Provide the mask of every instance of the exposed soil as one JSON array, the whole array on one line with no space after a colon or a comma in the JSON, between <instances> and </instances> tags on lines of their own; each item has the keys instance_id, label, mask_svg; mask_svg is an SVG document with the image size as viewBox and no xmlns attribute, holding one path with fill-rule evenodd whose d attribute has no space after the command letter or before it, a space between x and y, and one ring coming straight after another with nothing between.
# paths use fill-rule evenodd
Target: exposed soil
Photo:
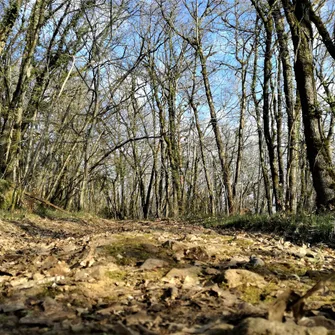
<instances>
[{"instance_id":1,"label":"exposed soil","mask_svg":"<svg viewBox=\"0 0 335 335\"><path fill-rule=\"evenodd\" d=\"M293 244L279 237L257 233L235 233L228 231L222 232L172 221L142 222L95 220L50 220L37 218L15 221L0 220L0 334L152 334L249 334L248 327L254 327L251 318L267 318L268 310L282 293L291 288L295 294L302 295L320 279L332 272L335 264L335 251L322 244L313 247ZM298 326L294 324L292 313L286 312L283 320L289 325L303 331L305 326L314 331L321 330L326 334L333 334L335 329L335 302L334 285L329 282L305 301L304 315L297 320ZM275 328L268 320L263 322L269 322L254 334L261 334L266 327ZM281 328L278 332L292 332ZM278 334L274 329L270 334Z\"/></svg>"}]
</instances>

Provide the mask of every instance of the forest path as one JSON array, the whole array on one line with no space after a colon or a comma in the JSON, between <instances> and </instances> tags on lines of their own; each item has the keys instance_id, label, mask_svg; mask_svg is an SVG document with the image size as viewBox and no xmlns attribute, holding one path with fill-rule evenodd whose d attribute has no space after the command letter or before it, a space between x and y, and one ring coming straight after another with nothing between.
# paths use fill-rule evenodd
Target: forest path
<instances>
[{"instance_id":1,"label":"forest path","mask_svg":"<svg viewBox=\"0 0 335 335\"><path fill-rule=\"evenodd\" d=\"M289 288L301 295L313 286L317 281L335 268L335 251L323 245L310 247L295 245L278 237L257 233L218 232L214 230L173 221L140 222L126 221L118 222L103 220L52 220L35 218L16 221L0 220L0 334L117 334L121 335L188 334L335 334L335 285L331 282L305 301L305 315L296 326L291 313L286 314L286 323L265 321L270 306L277 297Z\"/></svg>"}]
</instances>

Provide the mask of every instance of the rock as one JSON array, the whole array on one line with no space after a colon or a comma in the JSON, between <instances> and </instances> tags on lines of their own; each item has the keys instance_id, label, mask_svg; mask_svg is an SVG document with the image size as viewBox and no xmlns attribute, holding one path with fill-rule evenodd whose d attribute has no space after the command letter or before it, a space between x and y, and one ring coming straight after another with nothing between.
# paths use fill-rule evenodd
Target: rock
<instances>
[{"instance_id":1,"label":"rock","mask_svg":"<svg viewBox=\"0 0 335 335\"><path fill-rule=\"evenodd\" d=\"M246 257L241 256L237 256L232 258L227 262L225 262L220 265L220 268L223 269L233 268L240 267L245 264L249 262L249 259Z\"/></svg>"},{"instance_id":2,"label":"rock","mask_svg":"<svg viewBox=\"0 0 335 335\"><path fill-rule=\"evenodd\" d=\"M23 286L27 287L31 287L31 285L29 285L27 286L28 282L28 278L24 277L20 278L19 278L11 280L10 283L11 286L17 288L15 287Z\"/></svg>"},{"instance_id":3,"label":"rock","mask_svg":"<svg viewBox=\"0 0 335 335\"><path fill-rule=\"evenodd\" d=\"M194 234L187 234L185 237L186 240L190 242L203 241L203 238Z\"/></svg>"},{"instance_id":4,"label":"rock","mask_svg":"<svg viewBox=\"0 0 335 335\"><path fill-rule=\"evenodd\" d=\"M107 264L109 265L99 265L89 268L91 269L86 269L91 277L97 280L105 279L106 273L119 270L119 268L116 264L112 263Z\"/></svg>"},{"instance_id":5,"label":"rock","mask_svg":"<svg viewBox=\"0 0 335 335\"><path fill-rule=\"evenodd\" d=\"M62 311L62 305L56 301L56 300L52 298L47 296L44 300L42 306L43 304L43 307L44 311L48 314L60 311L61 309Z\"/></svg>"},{"instance_id":6,"label":"rock","mask_svg":"<svg viewBox=\"0 0 335 335\"><path fill-rule=\"evenodd\" d=\"M42 318L44 317L48 318L49 321L52 322L58 321L66 319L73 319L75 316L74 312L65 310L63 304L50 297L46 297L43 302L43 306L44 312L45 313L41 314Z\"/></svg>"},{"instance_id":7,"label":"rock","mask_svg":"<svg viewBox=\"0 0 335 335\"><path fill-rule=\"evenodd\" d=\"M0 311L2 311L5 313L9 312L13 312L21 310L24 310L26 307L24 301L14 301L10 303L2 304L0 306Z\"/></svg>"},{"instance_id":8,"label":"rock","mask_svg":"<svg viewBox=\"0 0 335 335\"><path fill-rule=\"evenodd\" d=\"M215 321L204 325L196 325L190 328L184 328L182 332L178 334L197 334L202 335L200 334L209 335L220 335L229 334L229 332L235 327L219 320Z\"/></svg>"},{"instance_id":9,"label":"rock","mask_svg":"<svg viewBox=\"0 0 335 335\"><path fill-rule=\"evenodd\" d=\"M185 268L183 268L177 269L179 268L174 268L169 271L166 275L166 276L162 278L162 281L172 283L176 282L174 280L175 278L185 280L186 277L190 277L197 278L201 271L201 268L193 266Z\"/></svg>"},{"instance_id":10,"label":"rock","mask_svg":"<svg viewBox=\"0 0 335 335\"><path fill-rule=\"evenodd\" d=\"M187 259L202 261L207 261L209 258L209 256L204 248L203 248L199 246L195 247L185 250L184 254Z\"/></svg>"},{"instance_id":11,"label":"rock","mask_svg":"<svg viewBox=\"0 0 335 335\"><path fill-rule=\"evenodd\" d=\"M253 286L255 286L261 288L265 287L267 283L266 282L262 276L253 272L247 270L239 269L229 269L224 272L224 276L225 280L227 283L229 288L235 288L242 285Z\"/></svg>"},{"instance_id":12,"label":"rock","mask_svg":"<svg viewBox=\"0 0 335 335\"><path fill-rule=\"evenodd\" d=\"M50 325L52 324L52 320L49 317L45 316L31 315L27 315L19 320L19 323L23 325L30 325L28 326L37 325Z\"/></svg>"},{"instance_id":13,"label":"rock","mask_svg":"<svg viewBox=\"0 0 335 335\"><path fill-rule=\"evenodd\" d=\"M183 249L185 246L186 245L177 241L169 240L168 240L166 241L162 244L162 247L170 249L174 251L177 251Z\"/></svg>"},{"instance_id":14,"label":"rock","mask_svg":"<svg viewBox=\"0 0 335 335\"><path fill-rule=\"evenodd\" d=\"M265 265L265 263L262 259L257 257L258 256L252 255L250 257L249 264L253 267L260 267Z\"/></svg>"},{"instance_id":15,"label":"rock","mask_svg":"<svg viewBox=\"0 0 335 335\"><path fill-rule=\"evenodd\" d=\"M180 261L184 258L185 254L184 256L184 249L181 249L179 250L175 252L174 251L173 258L174 260L179 262Z\"/></svg>"},{"instance_id":16,"label":"rock","mask_svg":"<svg viewBox=\"0 0 335 335\"><path fill-rule=\"evenodd\" d=\"M267 306L265 306L261 304L257 305L253 305L247 302L240 302L235 305L235 309L236 307L240 312L240 313L245 315L248 316L254 316L265 317L267 313Z\"/></svg>"},{"instance_id":17,"label":"rock","mask_svg":"<svg viewBox=\"0 0 335 335\"><path fill-rule=\"evenodd\" d=\"M217 275L221 273L221 271L217 269L210 267L206 268L203 272L205 273L203 274L212 275Z\"/></svg>"},{"instance_id":18,"label":"rock","mask_svg":"<svg viewBox=\"0 0 335 335\"><path fill-rule=\"evenodd\" d=\"M141 270L153 270L157 268L162 268L167 266L168 264L166 261L158 259L150 258L146 260L140 267Z\"/></svg>"},{"instance_id":19,"label":"rock","mask_svg":"<svg viewBox=\"0 0 335 335\"><path fill-rule=\"evenodd\" d=\"M302 318L299 322L299 325L307 327L319 327L321 326L326 328L330 330L335 330L335 321L330 319L328 319L324 316L320 316L322 315L313 317L304 318L306 317Z\"/></svg>"},{"instance_id":20,"label":"rock","mask_svg":"<svg viewBox=\"0 0 335 335\"><path fill-rule=\"evenodd\" d=\"M152 318L150 315L149 317L145 309L134 314L127 316L126 320L127 326L143 324L150 322Z\"/></svg>"},{"instance_id":21,"label":"rock","mask_svg":"<svg viewBox=\"0 0 335 335\"><path fill-rule=\"evenodd\" d=\"M293 248L288 251L289 254L294 256L298 258L304 258L307 254L307 249L303 247L299 247L301 248Z\"/></svg>"},{"instance_id":22,"label":"rock","mask_svg":"<svg viewBox=\"0 0 335 335\"><path fill-rule=\"evenodd\" d=\"M232 307L233 306L237 303L238 299L236 295L232 294L229 290L225 290L221 288L216 284L213 285L208 287L206 287L206 291L208 291L210 295L220 297L222 298L224 306L228 307Z\"/></svg>"},{"instance_id":23,"label":"rock","mask_svg":"<svg viewBox=\"0 0 335 335\"><path fill-rule=\"evenodd\" d=\"M231 332L233 328L233 326L225 323L221 323L208 330L205 332L203 333L206 335L229 335Z\"/></svg>"},{"instance_id":24,"label":"rock","mask_svg":"<svg viewBox=\"0 0 335 335\"><path fill-rule=\"evenodd\" d=\"M116 312L119 313L117 312L123 311L124 307L116 303L112 305L112 306L98 310L96 313L102 315L107 316L105 315L110 315Z\"/></svg>"},{"instance_id":25,"label":"rock","mask_svg":"<svg viewBox=\"0 0 335 335\"><path fill-rule=\"evenodd\" d=\"M233 329L230 334L233 335L285 335L328 335L328 330L323 327L317 327L309 328L300 326L293 323L282 323L274 321L269 321L265 319L259 318L248 318L243 320L240 324Z\"/></svg>"},{"instance_id":26,"label":"rock","mask_svg":"<svg viewBox=\"0 0 335 335\"><path fill-rule=\"evenodd\" d=\"M155 245L151 243L142 243L141 246L141 248L145 251L150 254L159 254L160 252L160 248Z\"/></svg>"},{"instance_id":27,"label":"rock","mask_svg":"<svg viewBox=\"0 0 335 335\"><path fill-rule=\"evenodd\" d=\"M85 270L77 270L74 276L74 280L77 281L84 281L88 279L89 277L89 272Z\"/></svg>"},{"instance_id":28,"label":"rock","mask_svg":"<svg viewBox=\"0 0 335 335\"><path fill-rule=\"evenodd\" d=\"M62 245L62 250L64 254L68 254L74 251L78 248L75 244L72 244L71 242L67 244L66 243L63 247Z\"/></svg>"},{"instance_id":29,"label":"rock","mask_svg":"<svg viewBox=\"0 0 335 335\"><path fill-rule=\"evenodd\" d=\"M200 283L199 278L195 276L191 275L192 276L187 275L184 279L182 287L182 289L189 289L194 288L194 287L199 285Z\"/></svg>"},{"instance_id":30,"label":"rock","mask_svg":"<svg viewBox=\"0 0 335 335\"><path fill-rule=\"evenodd\" d=\"M45 275L40 273L41 272L37 272L33 274L33 280L38 282L39 281L44 279L45 277Z\"/></svg>"},{"instance_id":31,"label":"rock","mask_svg":"<svg viewBox=\"0 0 335 335\"><path fill-rule=\"evenodd\" d=\"M90 279L101 280L105 278L107 272L118 271L119 271L119 267L116 264L112 263L108 263L108 265L97 265L90 268L81 269L76 272L73 278L77 281L86 281Z\"/></svg>"},{"instance_id":32,"label":"rock","mask_svg":"<svg viewBox=\"0 0 335 335\"><path fill-rule=\"evenodd\" d=\"M67 263L63 261L59 261L56 265L48 270L48 274L52 276L64 276L68 275L71 271Z\"/></svg>"}]
</instances>

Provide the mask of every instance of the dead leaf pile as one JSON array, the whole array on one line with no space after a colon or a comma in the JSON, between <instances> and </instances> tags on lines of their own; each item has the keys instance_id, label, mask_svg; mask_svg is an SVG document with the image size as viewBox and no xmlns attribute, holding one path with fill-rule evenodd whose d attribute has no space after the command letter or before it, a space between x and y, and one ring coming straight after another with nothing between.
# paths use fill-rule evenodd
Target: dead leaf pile
<instances>
[{"instance_id":1,"label":"dead leaf pile","mask_svg":"<svg viewBox=\"0 0 335 335\"><path fill-rule=\"evenodd\" d=\"M60 221L35 218L18 221L0 221L0 334L121 334L131 335L180 334L232 334L335 334L335 300L332 269L335 265L335 252L325 247L298 246L274 236L259 234L219 234L212 230L172 221L142 222L116 222L103 220L87 221L80 220Z\"/></svg>"}]
</instances>

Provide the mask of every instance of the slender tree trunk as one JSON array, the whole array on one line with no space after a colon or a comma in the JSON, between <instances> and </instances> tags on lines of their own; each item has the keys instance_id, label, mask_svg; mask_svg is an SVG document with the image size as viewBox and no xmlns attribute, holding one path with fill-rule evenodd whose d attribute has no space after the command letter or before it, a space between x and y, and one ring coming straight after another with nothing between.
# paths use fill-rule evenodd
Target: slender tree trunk
<instances>
[{"instance_id":1,"label":"slender tree trunk","mask_svg":"<svg viewBox=\"0 0 335 335\"><path fill-rule=\"evenodd\" d=\"M261 122L261 115L259 105L259 100L257 99L256 92L257 69L258 55L258 40L259 42L258 35L258 19L257 19L255 27L256 32L256 36L254 50L254 61L252 83L251 87L253 99L255 106L256 117L258 138L258 142L260 163L264 184L265 192L267 203L268 213L271 215L273 211L272 208L272 204L271 189L268 174L266 167L265 160L265 155L263 147L263 132Z\"/></svg>"},{"instance_id":2,"label":"slender tree trunk","mask_svg":"<svg viewBox=\"0 0 335 335\"><path fill-rule=\"evenodd\" d=\"M293 73L288 44L288 38L284 28L284 18L280 11L278 4L275 0L268 0L274 20L279 44L279 55L283 70L283 80L285 97L286 109L288 120L288 147L287 162L286 195L286 201L287 209L292 213L296 213L297 199L297 183L296 179L298 163L298 142L297 138L298 134L297 129L298 131L299 108L295 107L294 98Z\"/></svg>"},{"instance_id":3,"label":"slender tree trunk","mask_svg":"<svg viewBox=\"0 0 335 335\"><path fill-rule=\"evenodd\" d=\"M264 21L264 26L266 31L265 46L264 67L263 90L263 117L264 135L268 150L270 167L271 172L273 192L275 200L276 211L278 212L282 210L283 206L281 199L279 179L278 166L278 159L276 153L275 144L271 132L270 120L271 116L270 89L272 73L272 47L273 27L273 23L270 16Z\"/></svg>"},{"instance_id":4,"label":"slender tree trunk","mask_svg":"<svg viewBox=\"0 0 335 335\"><path fill-rule=\"evenodd\" d=\"M246 65L243 60L240 61L241 67L241 84L240 117L239 121L238 140L237 154L236 163L235 176L234 180L233 189L233 196L236 201L238 185L240 177L242 160L243 156L244 138L245 114L246 106L246 82L247 72ZM238 210L242 210L240 204ZM236 207L236 202L235 204Z\"/></svg>"},{"instance_id":5,"label":"slender tree trunk","mask_svg":"<svg viewBox=\"0 0 335 335\"><path fill-rule=\"evenodd\" d=\"M224 146L218 122L215 108L210 84L207 69L206 58L202 49L200 43L197 47L197 52L200 60L202 77L204 83L207 101L209 107L211 119L211 123L215 137L216 143L218 150L221 167L223 174L224 185L226 190L227 200L228 214L234 214L235 210L232 186L230 172L230 168L226 159L225 158L225 153Z\"/></svg>"},{"instance_id":6,"label":"slender tree trunk","mask_svg":"<svg viewBox=\"0 0 335 335\"><path fill-rule=\"evenodd\" d=\"M215 202L214 195L213 186L211 182L207 165L204 149L204 135L201 129L199 120L198 109L194 100L196 82L195 81L195 67L193 73L192 78L193 82L192 87L192 92L190 96L189 97L189 102L193 111L195 120L195 123L199 140L199 144L200 154L204 171L207 188L209 195L210 213L211 215L215 215Z\"/></svg>"}]
</instances>

